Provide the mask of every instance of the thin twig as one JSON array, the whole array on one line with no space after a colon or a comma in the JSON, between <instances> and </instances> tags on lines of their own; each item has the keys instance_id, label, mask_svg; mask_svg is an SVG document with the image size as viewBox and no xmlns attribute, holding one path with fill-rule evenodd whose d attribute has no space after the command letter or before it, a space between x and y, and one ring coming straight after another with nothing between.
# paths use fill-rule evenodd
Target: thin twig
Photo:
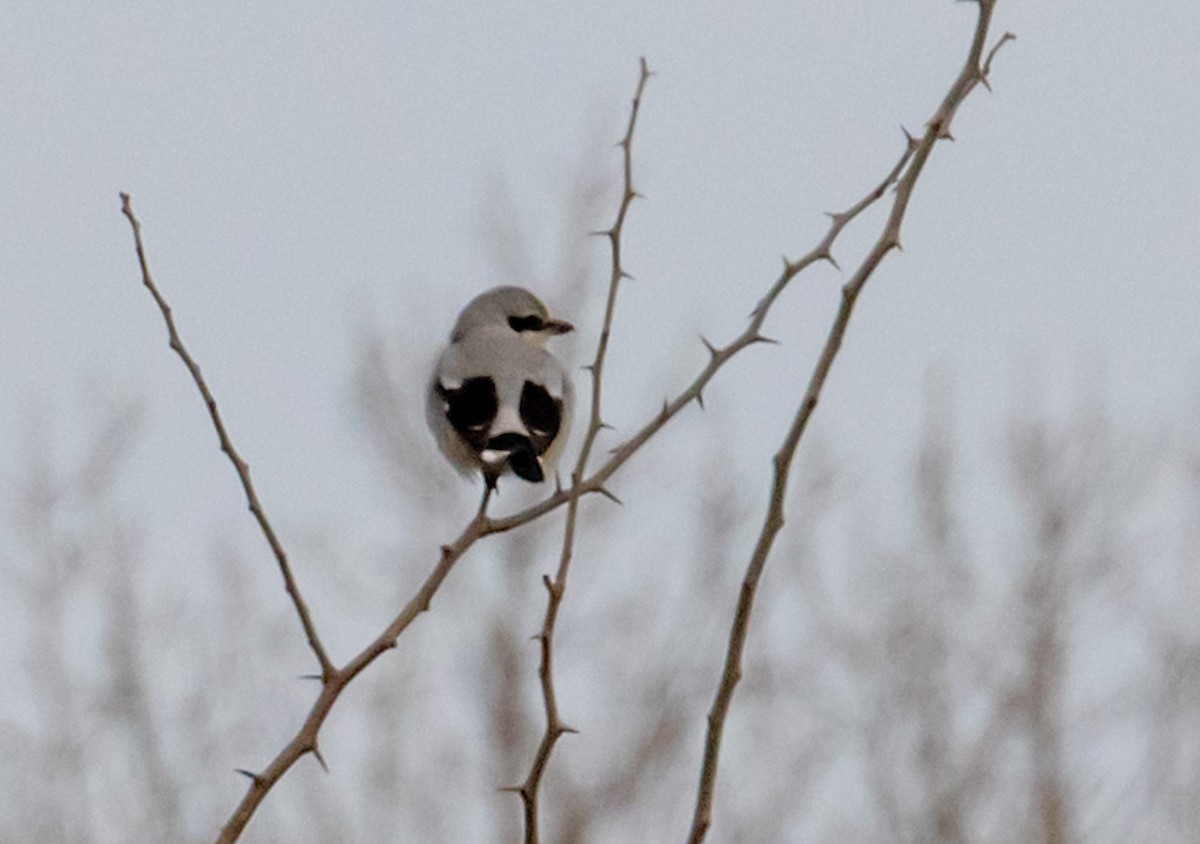
<instances>
[{"instance_id":1,"label":"thin twig","mask_svg":"<svg viewBox=\"0 0 1200 844\"><path fill-rule=\"evenodd\" d=\"M205 380L197 363L183 344L172 315L172 310L153 280L146 257L141 234L141 225L132 208L130 194L120 193L121 210L131 224L143 283L153 297L160 310L168 331L169 345L183 361L203 399L220 442L221 451L225 452L237 472L250 510L256 519L274 555L284 580L286 590L300 619L307 640L320 665L322 678L325 683L329 682L335 670L319 637L307 605L302 596L291 569L286 552L271 525L251 480L249 465L238 453L227 431L216 401Z\"/></svg>"},{"instance_id":2,"label":"thin twig","mask_svg":"<svg viewBox=\"0 0 1200 844\"><path fill-rule=\"evenodd\" d=\"M693 401L700 402L703 390L728 362L750 345L767 340L757 333L777 297L796 274L821 258L832 261L829 250L848 222L882 195L891 181L879 185L857 205L835 218L818 248L794 263L785 260L783 272L757 306L748 329L721 349L706 343L711 356L689 385L667 402L626 440L613 449L608 459L592 475L515 514L498 518L476 515L455 541L443 547L440 557L415 594L387 628L342 667L327 674L320 693L295 734L260 773L244 771L251 784L218 836L218 844L235 843L265 797L296 761L316 748L318 732L344 688L382 654L396 646L398 639L419 614L425 610L457 561L480 539L522 527L569 502L593 493L609 494L604 484L650 440ZM134 220L136 244L145 279L149 277L141 247L140 226ZM166 307L154 287L150 288L161 307ZM907 151L896 168L897 172L912 152Z\"/></svg>"},{"instance_id":3,"label":"thin twig","mask_svg":"<svg viewBox=\"0 0 1200 844\"><path fill-rule=\"evenodd\" d=\"M477 515L454 542L443 547L440 558L414 596L387 628L345 665L323 689L291 741L276 756L261 774L252 775L249 789L223 829L217 844L233 844L270 790L298 759L315 747L316 736L344 687L381 655L396 645L399 637L423 610L427 610L432 598L459 559L477 540L524 526L574 499L593 493L606 494L606 482L690 403L700 402L703 390L726 364L747 347L767 340L758 333L772 305L786 286L801 270L821 259L832 261L830 250L837 237L852 219L881 197L891 183L894 177L878 186L850 210L835 216L819 246L796 262L785 261L782 273L755 309L753 318L745 331L721 349L706 343L711 355L692 382L654 414L626 440L613 449L608 459L590 476L513 515L497 518ZM897 173L912 153L909 148L892 172Z\"/></svg>"},{"instance_id":4,"label":"thin twig","mask_svg":"<svg viewBox=\"0 0 1200 844\"><path fill-rule=\"evenodd\" d=\"M456 562L480 538L492 532L489 521L479 512L454 543L442 547L439 562L401 612L381 634L326 682L297 733L261 773L244 772L250 779L250 786L217 838L218 844L231 844L237 840L266 795L298 759L311 752L320 761L317 741L319 730L342 692L350 682L381 654L396 646L397 639L420 614L428 609L432 598Z\"/></svg>"},{"instance_id":5,"label":"thin twig","mask_svg":"<svg viewBox=\"0 0 1200 844\"><path fill-rule=\"evenodd\" d=\"M900 245L900 230L915 184L937 140L950 137L949 127L955 112L975 86L986 79L987 68L981 61L996 0L979 0L980 11L968 59L918 142L911 142L900 166L889 175L885 185L900 172L892 207L882 233L842 290L842 300L793 421L773 461L774 467L770 499L762 528L744 576L731 629L722 674L708 718L708 726L694 815L688 838L689 844L701 844L710 826L723 728L741 672L742 658L758 585L775 538L784 524L784 500L793 458L838 352L859 294L886 254ZM1000 44L1012 38L1006 34Z\"/></svg>"},{"instance_id":6,"label":"thin twig","mask_svg":"<svg viewBox=\"0 0 1200 844\"><path fill-rule=\"evenodd\" d=\"M545 499L515 514L495 519L479 513L453 542L442 547L437 563L402 610L382 632L340 669L327 668L328 658L322 662L323 688L293 737L260 773L243 771L250 781L249 788L220 832L217 844L233 844L272 788L303 755L317 752L317 735L344 688L381 655L392 648L414 620L430 606L430 602L458 560L480 539L522 527L563 505L593 493L609 495L605 483L689 404L702 402L702 392L724 366L748 346L769 341L759 332L774 302L797 274L820 259L833 263L831 248L842 231L856 216L880 198L912 156L911 144L887 179L849 210L832 216L831 226L818 246L794 263L785 259L781 273L754 310L748 328L726 345L719 348L705 341L710 357L689 385L668 401L628 438L613 449L608 459L587 478L574 478L570 488L557 490ZM167 319L169 333L173 328L169 309L151 282L140 238L140 226L129 211L143 277ZM200 369L185 352L181 356L195 378ZM307 618L307 610L300 600L301 619ZM129 198L122 194L123 212ZM200 387L208 404L207 387ZM288 589L295 602L300 596ZM215 413L215 402L210 404L210 413ZM317 642L314 630L309 640ZM312 623L305 624L307 636ZM245 466L237 459L234 466Z\"/></svg>"},{"instance_id":7,"label":"thin twig","mask_svg":"<svg viewBox=\"0 0 1200 844\"><path fill-rule=\"evenodd\" d=\"M619 144L623 153L623 190L614 225L603 234L609 238L611 254L611 270L605 313L594 360L587 368L591 374L592 388L589 422L568 490L567 511L560 561L554 578L544 577L543 582L548 593L546 612L537 639L540 645L539 677L545 712L545 728L526 779L516 790L521 797L524 811L524 844L536 844L540 841L539 808L540 785L553 748L562 734L574 731L560 719L553 677L553 647L557 618L565 592L574 547L579 502L583 491L583 476L597 436L605 426L601 413L603 375L619 287L622 280L628 276L622 265L622 233L629 207L637 196L632 183L632 142L645 86L651 75L644 56L640 61L640 73L625 134ZM613 498L602 486L599 491Z\"/></svg>"}]
</instances>

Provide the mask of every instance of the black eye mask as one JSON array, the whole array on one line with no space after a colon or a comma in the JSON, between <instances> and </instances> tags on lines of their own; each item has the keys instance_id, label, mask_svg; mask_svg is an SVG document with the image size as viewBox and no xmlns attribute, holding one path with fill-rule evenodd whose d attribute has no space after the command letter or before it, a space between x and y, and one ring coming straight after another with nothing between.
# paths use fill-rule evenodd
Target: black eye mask
<instances>
[{"instance_id":1,"label":"black eye mask","mask_svg":"<svg viewBox=\"0 0 1200 844\"><path fill-rule=\"evenodd\" d=\"M516 332L533 331L541 331L545 325L543 318L536 315L531 315L520 317L513 316L508 319L509 326Z\"/></svg>"}]
</instances>

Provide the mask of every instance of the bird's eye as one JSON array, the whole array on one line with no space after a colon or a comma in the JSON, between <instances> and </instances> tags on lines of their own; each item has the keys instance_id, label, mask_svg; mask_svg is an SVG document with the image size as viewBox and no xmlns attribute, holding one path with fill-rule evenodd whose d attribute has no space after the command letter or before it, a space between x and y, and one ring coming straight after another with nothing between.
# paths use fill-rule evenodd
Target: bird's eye
<instances>
[{"instance_id":1,"label":"bird's eye","mask_svg":"<svg viewBox=\"0 0 1200 844\"><path fill-rule=\"evenodd\" d=\"M508 321L511 328L518 333L526 331L541 331L545 325L543 318L536 315L530 315L521 317L513 316L509 317Z\"/></svg>"}]
</instances>

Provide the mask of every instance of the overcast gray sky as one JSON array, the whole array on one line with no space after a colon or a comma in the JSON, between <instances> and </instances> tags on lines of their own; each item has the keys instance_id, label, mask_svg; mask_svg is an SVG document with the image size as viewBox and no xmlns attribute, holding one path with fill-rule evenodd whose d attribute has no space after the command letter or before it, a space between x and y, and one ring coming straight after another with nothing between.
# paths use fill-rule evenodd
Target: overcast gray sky
<instances>
[{"instance_id":1,"label":"overcast gray sky","mask_svg":"<svg viewBox=\"0 0 1200 844\"><path fill-rule=\"evenodd\" d=\"M1 433L9 468L19 420L35 398L52 408L66 434L86 422L80 387L142 395L151 405L150 441L136 487L176 491L183 476L192 502L218 503L228 478L179 364L166 353L159 318L137 281L127 225L117 212L117 191L129 190L144 221L152 264L276 510L298 519L353 509L364 469L347 432L346 383L359 318L365 313L436 343L460 302L502 279L478 237L486 186L498 174L512 183L520 223L535 235L556 231L572 174L592 151L615 176L616 153L596 141L618 137L641 54L658 73L649 90L637 151L638 183L648 197L630 218L628 261L638 279L622 300L614 367L616 413L632 424L672 376L637 364L652 349L682 372L699 332L727 338L776 268L779 254L803 252L822 224L819 212L846 204L882 173L898 151L900 124L919 130L962 59L974 8L942 2L525 4L206 4L202 5L15 3L0 8L0 80L3 241L0 246ZM1103 362L1117 408L1136 417L1179 406L1195 393L1200 303L1194 272L1200 257L1200 111L1200 4L1187 0L1081 3L1004 0L996 24L1021 36L997 59L994 95L973 97L956 124L957 144L940 148L913 204L903 241L870 288L819 416L854 448L882 454L912 433L921 377L932 362L956 369L964 413L996 414L1009 401L1013 364L1044 366L1047 379L1068 381L1080 361ZM761 352L788 362L814 342L835 297L836 276L823 271L801 281L769 328L790 346ZM798 370L760 389L795 389Z\"/></svg>"},{"instance_id":2,"label":"overcast gray sky","mask_svg":"<svg viewBox=\"0 0 1200 844\"><path fill-rule=\"evenodd\" d=\"M605 167L615 181L619 137L641 54L654 70L636 146L637 184L649 199L636 205L628 226L627 264L638 280L623 293L612 361L611 421L632 426L701 359L697 334L731 338L786 254L805 252L824 226L820 212L848 205L891 164L901 145L900 125L918 131L961 63L975 13L969 3L862 2L522 4L314 4L6 3L0 10L0 209L6 234L0 243L0 439L5 473L19 465L29 418L52 418L51 437L68 456L108 396L141 397L149 408L147 431L127 479L126 496L163 534L199 543L216 525L249 524L191 385L166 346L160 318L137 279L128 225L118 213L117 191L132 192L155 272L277 519L296 528L343 524L372 498L366 454L354 437L347 383L363 317L407 332L431 357L460 303L504 278L480 235L482 217L516 214L538 266L552 267L565 198L581 166ZM955 144L939 146L909 212L902 253L891 255L868 289L817 417L844 453L883 467L913 441L924 375L932 364L955 370L959 411L968 427L1005 413L1018 372L1039 372L1051 400L1082 371L1102 370L1117 414L1133 423L1194 410L1200 347L1200 156L1200 2L1054 2L1002 0L995 28L1019 34L996 60L993 94L977 93L958 116ZM734 424L736 461L757 475L783 428L795 396L836 302L838 275L824 266L798 282L767 327L786 344L753 351L772 365L732 369L709 398ZM508 181L514 202L489 209L489 186ZM850 262L870 229L835 253ZM464 512L476 494L463 485Z\"/></svg>"},{"instance_id":3,"label":"overcast gray sky","mask_svg":"<svg viewBox=\"0 0 1200 844\"><path fill-rule=\"evenodd\" d=\"M189 495L215 504L228 469L204 450L211 435L134 272L128 228L116 211L116 191L129 190L145 224L151 262L276 509L299 518L349 508L363 474L347 437L346 389L356 323L363 312L411 328L420 341L438 339L458 304L499 280L478 234L487 181L501 174L513 184L521 224L534 233L556 232L571 174L589 149L616 175L616 154L595 140L617 137L642 54L655 70L637 148L638 183L648 197L630 219L628 261L639 281L623 298L614 375L631 383L612 397L631 424L666 376L636 364L650 348L677 362L698 351L694 335L730 336L784 253L802 253L822 225L820 211L848 203L894 159L902 125L919 129L958 66L974 18L971 6L910 1L726 4L389 4L69 4L12 2L0 10L2 212L0 352L9 363L0 382L5 461L10 464L20 418L34 398L49 401L65 430L86 422L76 403L83 385L144 396L150 403L152 445L140 486L175 490L183 473ZM958 143L938 149L905 228L905 245L871 285L820 417L854 448L882 452L911 433L920 379L931 362L955 367L965 413L998 413L1007 402L1014 361L1044 361L1048 378L1067 378L1080 359L1105 361L1114 402L1130 415L1178 406L1195 392L1200 298L1193 273L1200 257L1199 3L1186 0L1059 2L1005 0L996 24L1021 36L996 60L995 95L973 97L955 126ZM775 334L810 335L772 353L785 361L815 338L833 302L836 278L823 272L801 282L771 326Z\"/></svg>"}]
</instances>

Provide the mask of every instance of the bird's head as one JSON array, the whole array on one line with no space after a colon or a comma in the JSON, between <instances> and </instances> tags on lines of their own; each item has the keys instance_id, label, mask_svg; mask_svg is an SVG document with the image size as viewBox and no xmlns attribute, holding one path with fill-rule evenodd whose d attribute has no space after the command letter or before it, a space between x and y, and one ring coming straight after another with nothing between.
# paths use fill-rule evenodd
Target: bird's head
<instances>
[{"instance_id":1,"label":"bird's head","mask_svg":"<svg viewBox=\"0 0 1200 844\"><path fill-rule=\"evenodd\" d=\"M464 308L454 328L452 340L457 341L470 332L482 329L511 331L537 346L543 347L550 338L572 331L574 326L569 322L551 317L547 308L535 295L520 287L505 286L495 288L479 295Z\"/></svg>"}]
</instances>

